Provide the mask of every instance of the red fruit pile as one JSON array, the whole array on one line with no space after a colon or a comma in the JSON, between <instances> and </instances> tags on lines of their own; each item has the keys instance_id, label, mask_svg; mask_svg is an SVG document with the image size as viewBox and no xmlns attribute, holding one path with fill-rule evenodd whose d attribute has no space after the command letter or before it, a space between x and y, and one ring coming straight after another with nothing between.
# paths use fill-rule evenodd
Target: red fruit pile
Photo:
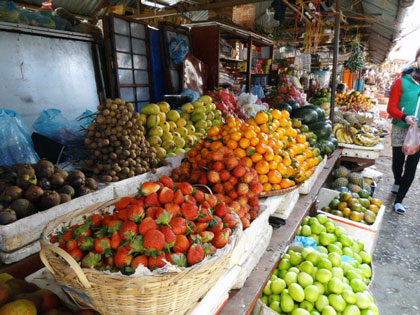
<instances>
[{"instance_id":1,"label":"red fruit pile","mask_svg":"<svg viewBox=\"0 0 420 315\"><path fill-rule=\"evenodd\" d=\"M114 211L110 213L93 214L86 219L84 223L72 226L51 238L50 243L57 243L85 268L94 268L100 270L120 271L125 274L132 274L138 265L142 264L152 270L165 266L166 262L182 267L191 266L202 261L208 255L213 255L217 249L222 248L228 243L232 230L238 222L226 204L215 196L196 189L190 184L186 182L173 182L171 178L165 175L161 177L159 182L145 182L139 190L139 198L124 197L116 203Z\"/></svg>"},{"instance_id":2,"label":"red fruit pile","mask_svg":"<svg viewBox=\"0 0 420 315\"><path fill-rule=\"evenodd\" d=\"M257 217L259 211L258 196L262 191L263 187L258 180L258 176L255 169L246 167L245 163L237 158L229 150L226 146L222 147L209 153L207 158L201 159L197 161L196 166L187 161L183 161L181 169L173 170L172 177L176 180L182 181L187 180L194 184L202 184L210 187L217 198L223 201L240 217L244 229L248 227L251 221Z\"/></svg>"},{"instance_id":3,"label":"red fruit pile","mask_svg":"<svg viewBox=\"0 0 420 315\"><path fill-rule=\"evenodd\" d=\"M249 117L244 107L238 104L237 100L234 94L227 89L219 88L212 91L209 91L208 94L213 100L217 108L221 111L224 118L231 116L242 119L244 121L248 119Z\"/></svg>"}]
</instances>

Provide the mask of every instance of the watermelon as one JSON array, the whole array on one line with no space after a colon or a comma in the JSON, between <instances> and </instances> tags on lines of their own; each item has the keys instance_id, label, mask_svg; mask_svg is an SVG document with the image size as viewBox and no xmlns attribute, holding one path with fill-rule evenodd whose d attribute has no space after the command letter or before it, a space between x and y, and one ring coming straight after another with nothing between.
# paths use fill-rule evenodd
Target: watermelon
<instances>
[{"instance_id":1,"label":"watermelon","mask_svg":"<svg viewBox=\"0 0 420 315\"><path fill-rule=\"evenodd\" d=\"M281 103L275 105L274 108L275 109L281 110L285 110L289 112L290 113L292 113L293 109L291 105L285 102L281 102Z\"/></svg>"},{"instance_id":2,"label":"watermelon","mask_svg":"<svg viewBox=\"0 0 420 315\"><path fill-rule=\"evenodd\" d=\"M330 141L323 139L318 142L318 147L321 151L321 154L329 156L330 155L334 152L335 148L334 144Z\"/></svg>"},{"instance_id":3,"label":"watermelon","mask_svg":"<svg viewBox=\"0 0 420 315\"><path fill-rule=\"evenodd\" d=\"M310 124L316 122L318 119L318 113L314 110L310 108L306 107L303 107L293 112L292 116L294 117L292 118L297 118L301 120L303 124Z\"/></svg>"},{"instance_id":4,"label":"watermelon","mask_svg":"<svg viewBox=\"0 0 420 315\"><path fill-rule=\"evenodd\" d=\"M290 105L291 105L293 111L295 111L299 109L300 107L299 103L295 102L297 101L290 100L286 102Z\"/></svg>"},{"instance_id":5,"label":"watermelon","mask_svg":"<svg viewBox=\"0 0 420 315\"><path fill-rule=\"evenodd\" d=\"M331 124L327 121L321 120L323 121L316 121L316 122L309 125L308 124L309 129L317 135L318 139L326 139L330 137L332 133L332 128Z\"/></svg>"}]
</instances>

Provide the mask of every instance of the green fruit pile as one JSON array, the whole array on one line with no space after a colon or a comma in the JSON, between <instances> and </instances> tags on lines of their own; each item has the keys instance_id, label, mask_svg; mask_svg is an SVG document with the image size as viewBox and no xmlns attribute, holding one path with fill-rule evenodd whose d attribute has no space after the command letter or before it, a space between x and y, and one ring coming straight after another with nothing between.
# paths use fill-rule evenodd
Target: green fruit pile
<instances>
[{"instance_id":1,"label":"green fruit pile","mask_svg":"<svg viewBox=\"0 0 420 315\"><path fill-rule=\"evenodd\" d=\"M217 126L223 124L221 113L212 102L212 99L208 96L201 96L198 100L191 104L184 104L181 108L181 112L170 108L170 105L166 102L161 102L157 104L148 104L141 109L140 119L147 132L146 137L148 141L156 150L158 156L162 158L174 156L183 153L188 152L194 145L194 144L205 136L208 129L212 126Z\"/></svg>"},{"instance_id":2,"label":"green fruit pile","mask_svg":"<svg viewBox=\"0 0 420 315\"><path fill-rule=\"evenodd\" d=\"M304 248L301 252L290 250L286 253L263 290L261 301L279 314L306 315L362 315L366 314L378 315L379 312L370 293L366 290L366 286L371 276L371 270L369 264L371 260L371 256L361 250L364 245L356 242L346 235L343 229L335 227L333 222L323 215L318 215L317 218L305 218L303 226L318 228L323 225L326 230L337 239L347 236L346 245L356 244L354 254L358 253L352 262L343 262L339 251L331 247L318 246L318 250L308 247ZM340 248L339 241L335 241L335 247Z\"/></svg>"},{"instance_id":3,"label":"green fruit pile","mask_svg":"<svg viewBox=\"0 0 420 315\"><path fill-rule=\"evenodd\" d=\"M373 180L369 178L363 177L362 173L356 172L352 172L345 167L344 166L340 166L333 171L334 180L332 184L332 188L338 191L343 192L348 192L357 193L362 189L366 190L370 195L371 191L371 187Z\"/></svg>"},{"instance_id":4,"label":"green fruit pile","mask_svg":"<svg viewBox=\"0 0 420 315\"><path fill-rule=\"evenodd\" d=\"M374 223L377 215L382 204L382 202L378 199L370 197L369 193L365 190L360 190L358 193L342 192L330 202L328 206L321 209L322 211L330 213L338 216L347 218L353 221L362 223L370 225Z\"/></svg>"}]
</instances>

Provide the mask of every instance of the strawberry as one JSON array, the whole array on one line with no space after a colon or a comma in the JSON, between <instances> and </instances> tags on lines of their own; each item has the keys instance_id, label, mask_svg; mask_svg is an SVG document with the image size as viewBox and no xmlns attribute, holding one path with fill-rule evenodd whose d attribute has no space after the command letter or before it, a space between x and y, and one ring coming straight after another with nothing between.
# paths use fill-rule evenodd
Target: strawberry
<instances>
[{"instance_id":1,"label":"strawberry","mask_svg":"<svg viewBox=\"0 0 420 315\"><path fill-rule=\"evenodd\" d=\"M226 204L224 202L220 202L215 208L214 214L219 217L223 219L226 216L227 212Z\"/></svg>"},{"instance_id":2,"label":"strawberry","mask_svg":"<svg viewBox=\"0 0 420 315\"><path fill-rule=\"evenodd\" d=\"M228 195L229 195L229 196L232 200L236 200L238 197L239 196L236 190L231 190Z\"/></svg>"},{"instance_id":3,"label":"strawberry","mask_svg":"<svg viewBox=\"0 0 420 315\"><path fill-rule=\"evenodd\" d=\"M134 270L138 267L137 266L141 264L142 265L145 267L149 266L148 265L148 257L145 255L141 255L134 258L131 263L131 266Z\"/></svg>"},{"instance_id":4,"label":"strawberry","mask_svg":"<svg viewBox=\"0 0 420 315\"><path fill-rule=\"evenodd\" d=\"M147 217L140 223L139 228L139 233L144 236L149 230L153 230L158 228L157 224L156 223L152 218L148 217Z\"/></svg>"},{"instance_id":5,"label":"strawberry","mask_svg":"<svg viewBox=\"0 0 420 315\"><path fill-rule=\"evenodd\" d=\"M208 231L202 231L204 232L200 232L199 234L203 243L205 243L209 242L214 238L214 234L212 232Z\"/></svg>"},{"instance_id":6,"label":"strawberry","mask_svg":"<svg viewBox=\"0 0 420 315\"><path fill-rule=\"evenodd\" d=\"M193 195L194 197L198 203L202 203L204 200L204 196L205 196L204 192L198 189L194 191Z\"/></svg>"},{"instance_id":7,"label":"strawberry","mask_svg":"<svg viewBox=\"0 0 420 315\"><path fill-rule=\"evenodd\" d=\"M66 241L66 251L69 252L73 250L74 249L78 248L78 242L75 240L71 240L73 239Z\"/></svg>"},{"instance_id":8,"label":"strawberry","mask_svg":"<svg viewBox=\"0 0 420 315\"><path fill-rule=\"evenodd\" d=\"M256 196L253 197L248 199L250 205L253 206L257 206L258 204L258 197Z\"/></svg>"},{"instance_id":9,"label":"strawberry","mask_svg":"<svg viewBox=\"0 0 420 315\"><path fill-rule=\"evenodd\" d=\"M250 210L249 212L250 216L250 220L252 221L256 219L258 215L258 212L254 210Z\"/></svg>"},{"instance_id":10,"label":"strawberry","mask_svg":"<svg viewBox=\"0 0 420 315\"><path fill-rule=\"evenodd\" d=\"M109 222L113 219L112 218L110 214L105 214L103 219L102 222L102 226L108 226Z\"/></svg>"},{"instance_id":11,"label":"strawberry","mask_svg":"<svg viewBox=\"0 0 420 315\"><path fill-rule=\"evenodd\" d=\"M78 241L79 248L83 251L89 251L93 249L94 247L94 239L90 237L80 237Z\"/></svg>"},{"instance_id":12,"label":"strawberry","mask_svg":"<svg viewBox=\"0 0 420 315\"><path fill-rule=\"evenodd\" d=\"M62 235L61 240L62 241L65 243L72 238L73 238L73 231L67 231Z\"/></svg>"},{"instance_id":13,"label":"strawberry","mask_svg":"<svg viewBox=\"0 0 420 315\"><path fill-rule=\"evenodd\" d=\"M234 201L236 200L232 201L229 205L232 209L233 211L237 213L240 210L241 206L238 201Z\"/></svg>"},{"instance_id":14,"label":"strawberry","mask_svg":"<svg viewBox=\"0 0 420 315\"><path fill-rule=\"evenodd\" d=\"M200 232L205 231L207 228L208 224L203 222L202 223L200 222L196 224L197 228L197 231Z\"/></svg>"},{"instance_id":15,"label":"strawberry","mask_svg":"<svg viewBox=\"0 0 420 315\"><path fill-rule=\"evenodd\" d=\"M179 267L186 267L186 258L184 254L179 252L179 253L172 254L170 253L166 255L168 262Z\"/></svg>"},{"instance_id":16,"label":"strawberry","mask_svg":"<svg viewBox=\"0 0 420 315\"><path fill-rule=\"evenodd\" d=\"M189 203L194 205L198 204L197 203L196 199L192 196L191 195L187 195L184 197L185 201L184 203Z\"/></svg>"},{"instance_id":17,"label":"strawberry","mask_svg":"<svg viewBox=\"0 0 420 315\"><path fill-rule=\"evenodd\" d=\"M196 217L198 213L198 208L196 205L188 203L183 203L181 207L181 211L183 216L187 219L191 221L193 221Z\"/></svg>"},{"instance_id":18,"label":"strawberry","mask_svg":"<svg viewBox=\"0 0 420 315\"><path fill-rule=\"evenodd\" d=\"M136 224L136 223L126 220L121 226L121 228L119 232L122 239L122 240L127 239L129 240L133 238L138 232L138 228Z\"/></svg>"},{"instance_id":19,"label":"strawberry","mask_svg":"<svg viewBox=\"0 0 420 315\"><path fill-rule=\"evenodd\" d=\"M204 252L202 246L199 244L193 244L189 249L187 255L187 261L189 265L193 265L198 263L202 261L204 258Z\"/></svg>"},{"instance_id":20,"label":"strawberry","mask_svg":"<svg viewBox=\"0 0 420 315\"><path fill-rule=\"evenodd\" d=\"M208 222L208 228L210 228L210 231L214 233L219 232L223 229L223 224L222 219L216 216Z\"/></svg>"},{"instance_id":21,"label":"strawberry","mask_svg":"<svg viewBox=\"0 0 420 315\"><path fill-rule=\"evenodd\" d=\"M155 269L164 267L166 264L165 259L166 261L166 257L165 253L161 253L163 254L156 255L156 257L150 256L149 258L148 265L149 269L153 270Z\"/></svg>"},{"instance_id":22,"label":"strawberry","mask_svg":"<svg viewBox=\"0 0 420 315\"><path fill-rule=\"evenodd\" d=\"M165 205L165 210L174 217L178 216L179 213L180 215L181 210L180 206L178 204L174 203L168 203L166 204Z\"/></svg>"},{"instance_id":23,"label":"strawberry","mask_svg":"<svg viewBox=\"0 0 420 315\"><path fill-rule=\"evenodd\" d=\"M129 249L129 254L136 253L143 253L144 251L143 241L143 237L141 235L137 235L132 238L127 246L128 251Z\"/></svg>"},{"instance_id":24,"label":"strawberry","mask_svg":"<svg viewBox=\"0 0 420 315\"><path fill-rule=\"evenodd\" d=\"M163 209L162 210L159 215L157 211L156 217L157 215L156 223L160 225L168 225L172 218L172 214L169 214L169 212Z\"/></svg>"},{"instance_id":25,"label":"strawberry","mask_svg":"<svg viewBox=\"0 0 420 315\"><path fill-rule=\"evenodd\" d=\"M131 202L133 198L129 197L122 197L115 205L115 209L118 210L125 209Z\"/></svg>"},{"instance_id":26,"label":"strawberry","mask_svg":"<svg viewBox=\"0 0 420 315\"><path fill-rule=\"evenodd\" d=\"M214 247L211 243L204 243L202 246L205 256L210 255L214 255L216 253L217 249L218 248Z\"/></svg>"},{"instance_id":27,"label":"strawberry","mask_svg":"<svg viewBox=\"0 0 420 315\"><path fill-rule=\"evenodd\" d=\"M240 195L238 199L237 200L241 207L247 207L248 205L248 198L244 195Z\"/></svg>"},{"instance_id":28,"label":"strawberry","mask_svg":"<svg viewBox=\"0 0 420 315\"><path fill-rule=\"evenodd\" d=\"M169 224L176 235L185 234L187 228L187 224L185 218L179 217L175 217L174 219L173 217Z\"/></svg>"},{"instance_id":29,"label":"strawberry","mask_svg":"<svg viewBox=\"0 0 420 315\"><path fill-rule=\"evenodd\" d=\"M163 233L165 241L165 243L164 248L168 250L169 251L175 244L176 240L176 236L175 234L170 227L166 226L162 226L158 229Z\"/></svg>"},{"instance_id":30,"label":"strawberry","mask_svg":"<svg viewBox=\"0 0 420 315\"><path fill-rule=\"evenodd\" d=\"M146 251L147 252L151 254L155 254L163 249L165 244L165 238L163 233L156 229L155 230L151 230L146 233L144 237L143 245Z\"/></svg>"},{"instance_id":31,"label":"strawberry","mask_svg":"<svg viewBox=\"0 0 420 315\"><path fill-rule=\"evenodd\" d=\"M209 204L211 208L213 208L217 205L217 201L218 201L215 195L211 194L205 194L205 199Z\"/></svg>"},{"instance_id":32,"label":"strawberry","mask_svg":"<svg viewBox=\"0 0 420 315\"><path fill-rule=\"evenodd\" d=\"M243 226L243 229L245 229L249 227L250 225L250 221L249 219L245 217L242 217L240 218Z\"/></svg>"},{"instance_id":33,"label":"strawberry","mask_svg":"<svg viewBox=\"0 0 420 315\"><path fill-rule=\"evenodd\" d=\"M114 258L115 262L115 265L118 267L123 267L131 264L132 258L133 258L131 254L130 256L128 249L124 247L119 247L116 253Z\"/></svg>"},{"instance_id":34,"label":"strawberry","mask_svg":"<svg viewBox=\"0 0 420 315\"><path fill-rule=\"evenodd\" d=\"M159 198L157 193L155 192L152 193L146 197L145 202L146 205L150 207L155 206L159 206Z\"/></svg>"},{"instance_id":35,"label":"strawberry","mask_svg":"<svg viewBox=\"0 0 420 315\"><path fill-rule=\"evenodd\" d=\"M100 254L105 252L109 251L110 247L111 247L111 243L109 238L99 238L94 240L94 244L95 252Z\"/></svg>"},{"instance_id":36,"label":"strawberry","mask_svg":"<svg viewBox=\"0 0 420 315\"><path fill-rule=\"evenodd\" d=\"M242 196L247 195L247 194L249 190L249 186L245 183L239 183L237 187L237 191L240 196Z\"/></svg>"},{"instance_id":37,"label":"strawberry","mask_svg":"<svg viewBox=\"0 0 420 315\"><path fill-rule=\"evenodd\" d=\"M149 207L146 211L146 217L153 218L151 219L155 219L155 216L156 218L155 212L153 208L155 207Z\"/></svg>"},{"instance_id":38,"label":"strawberry","mask_svg":"<svg viewBox=\"0 0 420 315\"><path fill-rule=\"evenodd\" d=\"M216 253L217 249L216 247L212 245L209 250L208 255L214 255Z\"/></svg>"},{"instance_id":39,"label":"strawberry","mask_svg":"<svg viewBox=\"0 0 420 315\"><path fill-rule=\"evenodd\" d=\"M159 196L159 202L162 204L164 204L172 202L174 197L174 191L167 187L165 187L160 191Z\"/></svg>"},{"instance_id":40,"label":"strawberry","mask_svg":"<svg viewBox=\"0 0 420 315\"><path fill-rule=\"evenodd\" d=\"M232 176L229 180L229 181L235 188L236 184L237 186L238 180L236 177Z\"/></svg>"},{"instance_id":41,"label":"strawberry","mask_svg":"<svg viewBox=\"0 0 420 315\"><path fill-rule=\"evenodd\" d=\"M191 184L187 182L184 182L180 183L178 188L180 189L183 195L191 195L193 192L193 188Z\"/></svg>"},{"instance_id":42,"label":"strawberry","mask_svg":"<svg viewBox=\"0 0 420 315\"><path fill-rule=\"evenodd\" d=\"M225 200L226 196L222 194L218 193L219 194L215 194L216 198L220 201L222 202L226 202Z\"/></svg>"},{"instance_id":43,"label":"strawberry","mask_svg":"<svg viewBox=\"0 0 420 315\"><path fill-rule=\"evenodd\" d=\"M173 250L178 253L178 252L182 253L187 251L190 246L190 244L186 236L184 235L176 235L176 239L175 244Z\"/></svg>"},{"instance_id":44,"label":"strawberry","mask_svg":"<svg viewBox=\"0 0 420 315\"><path fill-rule=\"evenodd\" d=\"M243 177L242 176L242 181L247 184L249 184L253 181L254 177L252 174L253 173L248 172L247 171Z\"/></svg>"},{"instance_id":45,"label":"strawberry","mask_svg":"<svg viewBox=\"0 0 420 315\"><path fill-rule=\"evenodd\" d=\"M198 182L198 183L202 185L206 185L208 184L208 180L206 175L204 174L202 174L199 179Z\"/></svg>"},{"instance_id":46,"label":"strawberry","mask_svg":"<svg viewBox=\"0 0 420 315\"><path fill-rule=\"evenodd\" d=\"M144 208L142 206L135 204L128 206L127 215L127 219L136 223L139 223L143 218L145 214L144 212Z\"/></svg>"},{"instance_id":47,"label":"strawberry","mask_svg":"<svg viewBox=\"0 0 420 315\"><path fill-rule=\"evenodd\" d=\"M121 240L120 234L119 233L115 231L112 235L110 245L111 243L111 248L113 249L117 249L119 247Z\"/></svg>"},{"instance_id":48,"label":"strawberry","mask_svg":"<svg viewBox=\"0 0 420 315\"><path fill-rule=\"evenodd\" d=\"M77 248L74 249L69 252L70 256L71 256L78 262L82 260L83 256L83 254L81 250Z\"/></svg>"},{"instance_id":49,"label":"strawberry","mask_svg":"<svg viewBox=\"0 0 420 315\"><path fill-rule=\"evenodd\" d=\"M146 196L146 197L154 193L155 193L161 188L159 184L157 183L150 182L147 182L143 183L139 191L141 194ZM147 201L146 204L148 204Z\"/></svg>"},{"instance_id":50,"label":"strawberry","mask_svg":"<svg viewBox=\"0 0 420 315\"><path fill-rule=\"evenodd\" d=\"M190 245L194 243L198 243L200 244L202 243L201 236L198 234L189 234L188 239Z\"/></svg>"},{"instance_id":51,"label":"strawberry","mask_svg":"<svg viewBox=\"0 0 420 315\"><path fill-rule=\"evenodd\" d=\"M232 234L232 230L228 227L225 228L221 231L224 232L228 232L229 236L233 235Z\"/></svg>"},{"instance_id":52,"label":"strawberry","mask_svg":"<svg viewBox=\"0 0 420 315\"><path fill-rule=\"evenodd\" d=\"M145 202L145 196L141 196L137 199L132 199L132 201L130 205L136 205L142 207L144 210Z\"/></svg>"},{"instance_id":53,"label":"strawberry","mask_svg":"<svg viewBox=\"0 0 420 315\"><path fill-rule=\"evenodd\" d=\"M117 219L124 221L127 220L128 215L128 211L127 209L123 209L118 211Z\"/></svg>"},{"instance_id":54,"label":"strawberry","mask_svg":"<svg viewBox=\"0 0 420 315\"><path fill-rule=\"evenodd\" d=\"M201 223L204 223L209 221L213 218L211 210L208 208L201 208L200 212L199 210L197 221Z\"/></svg>"},{"instance_id":55,"label":"strawberry","mask_svg":"<svg viewBox=\"0 0 420 315\"><path fill-rule=\"evenodd\" d=\"M225 182L229 180L231 177L231 175L229 171L225 169L222 169L220 173L220 177L221 181Z\"/></svg>"},{"instance_id":56,"label":"strawberry","mask_svg":"<svg viewBox=\"0 0 420 315\"><path fill-rule=\"evenodd\" d=\"M114 265L114 256L109 256L105 258L105 262L104 262L107 267L113 267Z\"/></svg>"},{"instance_id":57,"label":"strawberry","mask_svg":"<svg viewBox=\"0 0 420 315\"><path fill-rule=\"evenodd\" d=\"M184 201L184 196L181 190L180 189L176 190L176 191L174 195L173 201L174 203L179 205L183 203Z\"/></svg>"},{"instance_id":58,"label":"strawberry","mask_svg":"<svg viewBox=\"0 0 420 315\"><path fill-rule=\"evenodd\" d=\"M213 170L212 170L207 173L207 178L210 183L215 184L220 182L220 177L218 172Z\"/></svg>"},{"instance_id":59,"label":"strawberry","mask_svg":"<svg viewBox=\"0 0 420 315\"><path fill-rule=\"evenodd\" d=\"M122 221L118 220L110 220L108 224L107 223L108 231L109 233L113 233L115 231L119 231L121 229Z\"/></svg>"},{"instance_id":60,"label":"strawberry","mask_svg":"<svg viewBox=\"0 0 420 315\"><path fill-rule=\"evenodd\" d=\"M201 208L203 208L208 209L212 207L210 205L206 200L201 203Z\"/></svg>"},{"instance_id":61,"label":"strawberry","mask_svg":"<svg viewBox=\"0 0 420 315\"><path fill-rule=\"evenodd\" d=\"M53 244L57 242L58 238L58 237L59 236L55 235L51 237L50 236L49 242Z\"/></svg>"},{"instance_id":62,"label":"strawberry","mask_svg":"<svg viewBox=\"0 0 420 315\"><path fill-rule=\"evenodd\" d=\"M234 169L238 166L239 162L238 159L232 156L233 157L228 158L224 161L224 165L225 163L227 169L229 170L233 170Z\"/></svg>"},{"instance_id":63,"label":"strawberry","mask_svg":"<svg viewBox=\"0 0 420 315\"><path fill-rule=\"evenodd\" d=\"M234 189L235 189L235 188L230 181L227 181L223 183L223 187L225 191L229 192Z\"/></svg>"},{"instance_id":64,"label":"strawberry","mask_svg":"<svg viewBox=\"0 0 420 315\"><path fill-rule=\"evenodd\" d=\"M229 239L229 232L227 231L219 231L221 232L217 232L214 234L214 238L212 240L212 244L217 248L222 248L228 243Z\"/></svg>"},{"instance_id":65,"label":"strawberry","mask_svg":"<svg viewBox=\"0 0 420 315\"><path fill-rule=\"evenodd\" d=\"M234 176L238 178L242 178L245 174L246 173L246 169L242 166L238 165L238 166L234 168L233 173Z\"/></svg>"},{"instance_id":66,"label":"strawberry","mask_svg":"<svg viewBox=\"0 0 420 315\"><path fill-rule=\"evenodd\" d=\"M217 193L222 193L224 192L224 188L222 183L218 183L216 184L212 187L214 192Z\"/></svg>"},{"instance_id":67,"label":"strawberry","mask_svg":"<svg viewBox=\"0 0 420 315\"><path fill-rule=\"evenodd\" d=\"M195 234L196 233L198 232L198 229L196 225L193 221L187 221L187 228L186 235L190 234L191 233Z\"/></svg>"},{"instance_id":68,"label":"strawberry","mask_svg":"<svg viewBox=\"0 0 420 315\"><path fill-rule=\"evenodd\" d=\"M220 161L215 161L213 164L212 168L214 168L212 169L218 172L222 171L224 168L224 164Z\"/></svg>"},{"instance_id":69,"label":"strawberry","mask_svg":"<svg viewBox=\"0 0 420 315\"><path fill-rule=\"evenodd\" d=\"M103 219L103 216L99 214L95 214L91 215L89 219L90 219L91 225L94 227L99 227Z\"/></svg>"},{"instance_id":70,"label":"strawberry","mask_svg":"<svg viewBox=\"0 0 420 315\"><path fill-rule=\"evenodd\" d=\"M172 178L166 175L164 175L160 177L160 182L165 186L171 189L173 188L173 182Z\"/></svg>"},{"instance_id":71,"label":"strawberry","mask_svg":"<svg viewBox=\"0 0 420 315\"><path fill-rule=\"evenodd\" d=\"M101 259L101 255L96 253L90 252L82 259L82 263L81 264L83 268L88 268L95 267L99 266L102 262Z\"/></svg>"}]
</instances>

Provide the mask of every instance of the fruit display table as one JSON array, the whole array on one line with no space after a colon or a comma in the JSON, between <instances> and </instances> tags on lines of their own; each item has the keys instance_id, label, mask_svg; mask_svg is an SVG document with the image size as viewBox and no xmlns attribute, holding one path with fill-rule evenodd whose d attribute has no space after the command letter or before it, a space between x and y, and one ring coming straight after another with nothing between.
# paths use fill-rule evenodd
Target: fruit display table
<instances>
[{"instance_id":1,"label":"fruit display table","mask_svg":"<svg viewBox=\"0 0 420 315\"><path fill-rule=\"evenodd\" d=\"M285 225L280 228L273 231L272 237L269 246L260 260L257 266L253 271L245 283L242 289L231 291L230 298L219 314L227 315L238 314L250 314L254 307L261 293L273 270L276 268L281 257L292 240L296 231L304 217L308 214L317 198L319 192L327 178L333 169L335 164L341 156L342 149L337 149L333 154L320 174L316 183L308 195L301 195L292 213L287 220Z\"/></svg>"}]
</instances>

